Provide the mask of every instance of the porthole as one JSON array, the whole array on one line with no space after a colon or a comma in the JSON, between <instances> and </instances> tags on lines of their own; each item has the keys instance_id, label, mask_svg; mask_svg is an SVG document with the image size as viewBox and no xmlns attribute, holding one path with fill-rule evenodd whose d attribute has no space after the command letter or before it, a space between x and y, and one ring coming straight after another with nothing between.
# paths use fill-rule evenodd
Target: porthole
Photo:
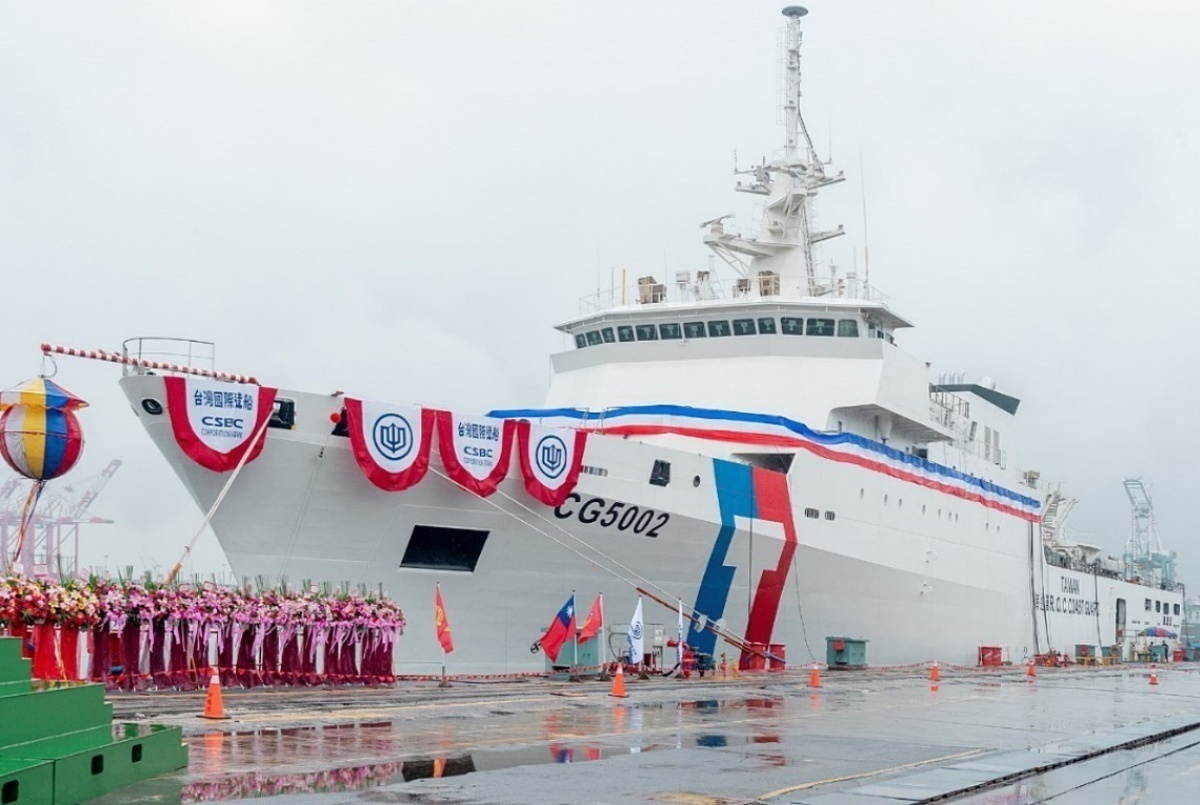
<instances>
[{"instance_id":1,"label":"porthole","mask_svg":"<svg viewBox=\"0 0 1200 805\"><path fill-rule=\"evenodd\" d=\"M898 508L902 508L903 502L903 500L902 499L898 499Z\"/></svg>"},{"instance_id":2,"label":"porthole","mask_svg":"<svg viewBox=\"0 0 1200 805\"><path fill-rule=\"evenodd\" d=\"M700 476L696 475L693 479L693 486L695 487L699 487L701 483L701 479Z\"/></svg>"},{"instance_id":3,"label":"porthole","mask_svg":"<svg viewBox=\"0 0 1200 805\"><path fill-rule=\"evenodd\" d=\"M923 504L921 510L922 515L925 515L926 513L926 506L927 505Z\"/></svg>"},{"instance_id":4,"label":"porthole","mask_svg":"<svg viewBox=\"0 0 1200 805\"><path fill-rule=\"evenodd\" d=\"M865 490L864 488L860 488L860 499L862 499L865 495Z\"/></svg>"},{"instance_id":5,"label":"porthole","mask_svg":"<svg viewBox=\"0 0 1200 805\"><path fill-rule=\"evenodd\" d=\"M161 403L157 400L153 398L144 398L141 402L142 407L145 412L151 415L157 416L162 414L164 409Z\"/></svg>"},{"instance_id":6,"label":"porthole","mask_svg":"<svg viewBox=\"0 0 1200 805\"><path fill-rule=\"evenodd\" d=\"M889 500L888 494L887 496L885 493L884 500L884 504L887 505Z\"/></svg>"}]
</instances>

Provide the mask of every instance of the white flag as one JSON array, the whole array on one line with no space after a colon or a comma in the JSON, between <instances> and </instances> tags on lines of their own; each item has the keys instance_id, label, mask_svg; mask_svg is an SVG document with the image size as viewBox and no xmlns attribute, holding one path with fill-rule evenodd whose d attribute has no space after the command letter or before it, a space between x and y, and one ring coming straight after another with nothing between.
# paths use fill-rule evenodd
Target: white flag
<instances>
[{"instance_id":1,"label":"white flag","mask_svg":"<svg viewBox=\"0 0 1200 805\"><path fill-rule=\"evenodd\" d=\"M637 664L643 662L644 650L644 644L643 635L644 631L642 601L639 597L636 609L627 634L627 643L630 662Z\"/></svg>"},{"instance_id":2,"label":"white flag","mask_svg":"<svg viewBox=\"0 0 1200 805\"><path fill-rule=\"evenodd\" d=\"M678 617L677 640L677 661L681 668L683 660L684 631L683 606L681 598L679 601Z\"/></svg>"}]
</instances>

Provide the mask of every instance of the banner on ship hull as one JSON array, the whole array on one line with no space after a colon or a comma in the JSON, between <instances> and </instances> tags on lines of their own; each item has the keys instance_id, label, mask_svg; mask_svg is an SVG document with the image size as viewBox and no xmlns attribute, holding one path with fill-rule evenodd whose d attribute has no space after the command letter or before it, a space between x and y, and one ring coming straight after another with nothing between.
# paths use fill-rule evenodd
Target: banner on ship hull
<instances>
[{"instance_id":1,"label":"banner on ship hull","mask_svg":"<svg viewBox=\"0 0 1200 805\"><path fill-rule=\"evenodd\" d=\"M164 381L171 424L177 443L188 456L202 466L216 472L226 472L234 469L249 450L248 461L255 460L265 444L265 424L271 416L277 389L189 377L165 377ZM254 439L254 435L261 432L261 437Z\"/></svg>"},{"instance_id":2,"label":"banner on ship hull","mask_svg":"<svg viewBox=\"0 0 1200 805\"><path fill-rule=\"evenodd\" d=\"M439 449L446 473L455 483L481 497L486 497L494 493L500 482L506 477L510 460L514 422L492 418L463 416L447 411L438 411L436 416L439 441Z\"/></svg>"},{"instance_id":3,"label":"banner on ship hull","mask_svg":"<svg viewBox=\"0 0 1200 805\"><path fill-rule=\"evenodd\" d=\"M355 459L365 475L377 487L386 491L406 490L422 480L429 468L429 459L434 432L435 410L411 406L398 406L346 397L347 429Z\"/></svg>"},{"instance_id":4,"label":"banner on ship hull","mask_svg":"<svg viewBox=\"0 0 1200 805\"><path fill-rule=\"evenodd\" d=\"M518 450L527 493L547 506L556 507L564 503L577 483L581 468L587 435L584 431L533 425L525 420L516 424Z\"/></svg>"}]
</instances>

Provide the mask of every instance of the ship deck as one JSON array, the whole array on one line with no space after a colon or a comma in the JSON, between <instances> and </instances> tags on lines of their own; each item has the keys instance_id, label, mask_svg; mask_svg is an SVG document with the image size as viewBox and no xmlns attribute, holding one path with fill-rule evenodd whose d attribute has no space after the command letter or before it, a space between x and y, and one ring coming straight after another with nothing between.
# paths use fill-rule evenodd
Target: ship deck
<instances>
[{"instance_id":1,"label":"ship deck","mask_svg":"<svg viewBox=\"0 0 1200 805\"><path fill-rule=\"evenodd\" d=\"M1113 801L1136 794L1144 802L1185 802L1189 769L1200 763L1200 666L1181 664L1158 669L1160 685L1150 686L1148 667L1040 669L1032 682L1019 670L944 670L935 690L923 668L825 673L819 690L808 687L807 670L739 679L630 682L628 699L611 698L606 683L537 681L472 684L457 682L448 691L426 684L374 690L226 691L226 705L234 720L218 724L197 719L203 694L115 694L116 715L180 724L190 736L190 770L121 792L120 802L235 801L272 794L279 805L314 805L337 802L536 803L645 801L707 805L786 803L873 805L928 801L1029 803Z\"/></svg>"}]
</instances>

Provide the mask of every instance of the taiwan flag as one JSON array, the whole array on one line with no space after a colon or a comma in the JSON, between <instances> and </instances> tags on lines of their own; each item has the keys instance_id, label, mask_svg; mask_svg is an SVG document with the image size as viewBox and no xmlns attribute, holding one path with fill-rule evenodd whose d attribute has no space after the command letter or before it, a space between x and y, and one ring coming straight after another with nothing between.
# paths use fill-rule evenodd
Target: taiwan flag
<instances>
[{"instance_id":1,"label":"taiwan flag","mask_svg":"<svg viewBox=\"0 0 1200 805\"><path fill-rule=\"evenodd\" d=\"M539 641L541 647L552 662L556 661L562 644L574 635L576 627L574 593L568 600L553 619L546 632Z\"/></svg>"}]
</instances>

